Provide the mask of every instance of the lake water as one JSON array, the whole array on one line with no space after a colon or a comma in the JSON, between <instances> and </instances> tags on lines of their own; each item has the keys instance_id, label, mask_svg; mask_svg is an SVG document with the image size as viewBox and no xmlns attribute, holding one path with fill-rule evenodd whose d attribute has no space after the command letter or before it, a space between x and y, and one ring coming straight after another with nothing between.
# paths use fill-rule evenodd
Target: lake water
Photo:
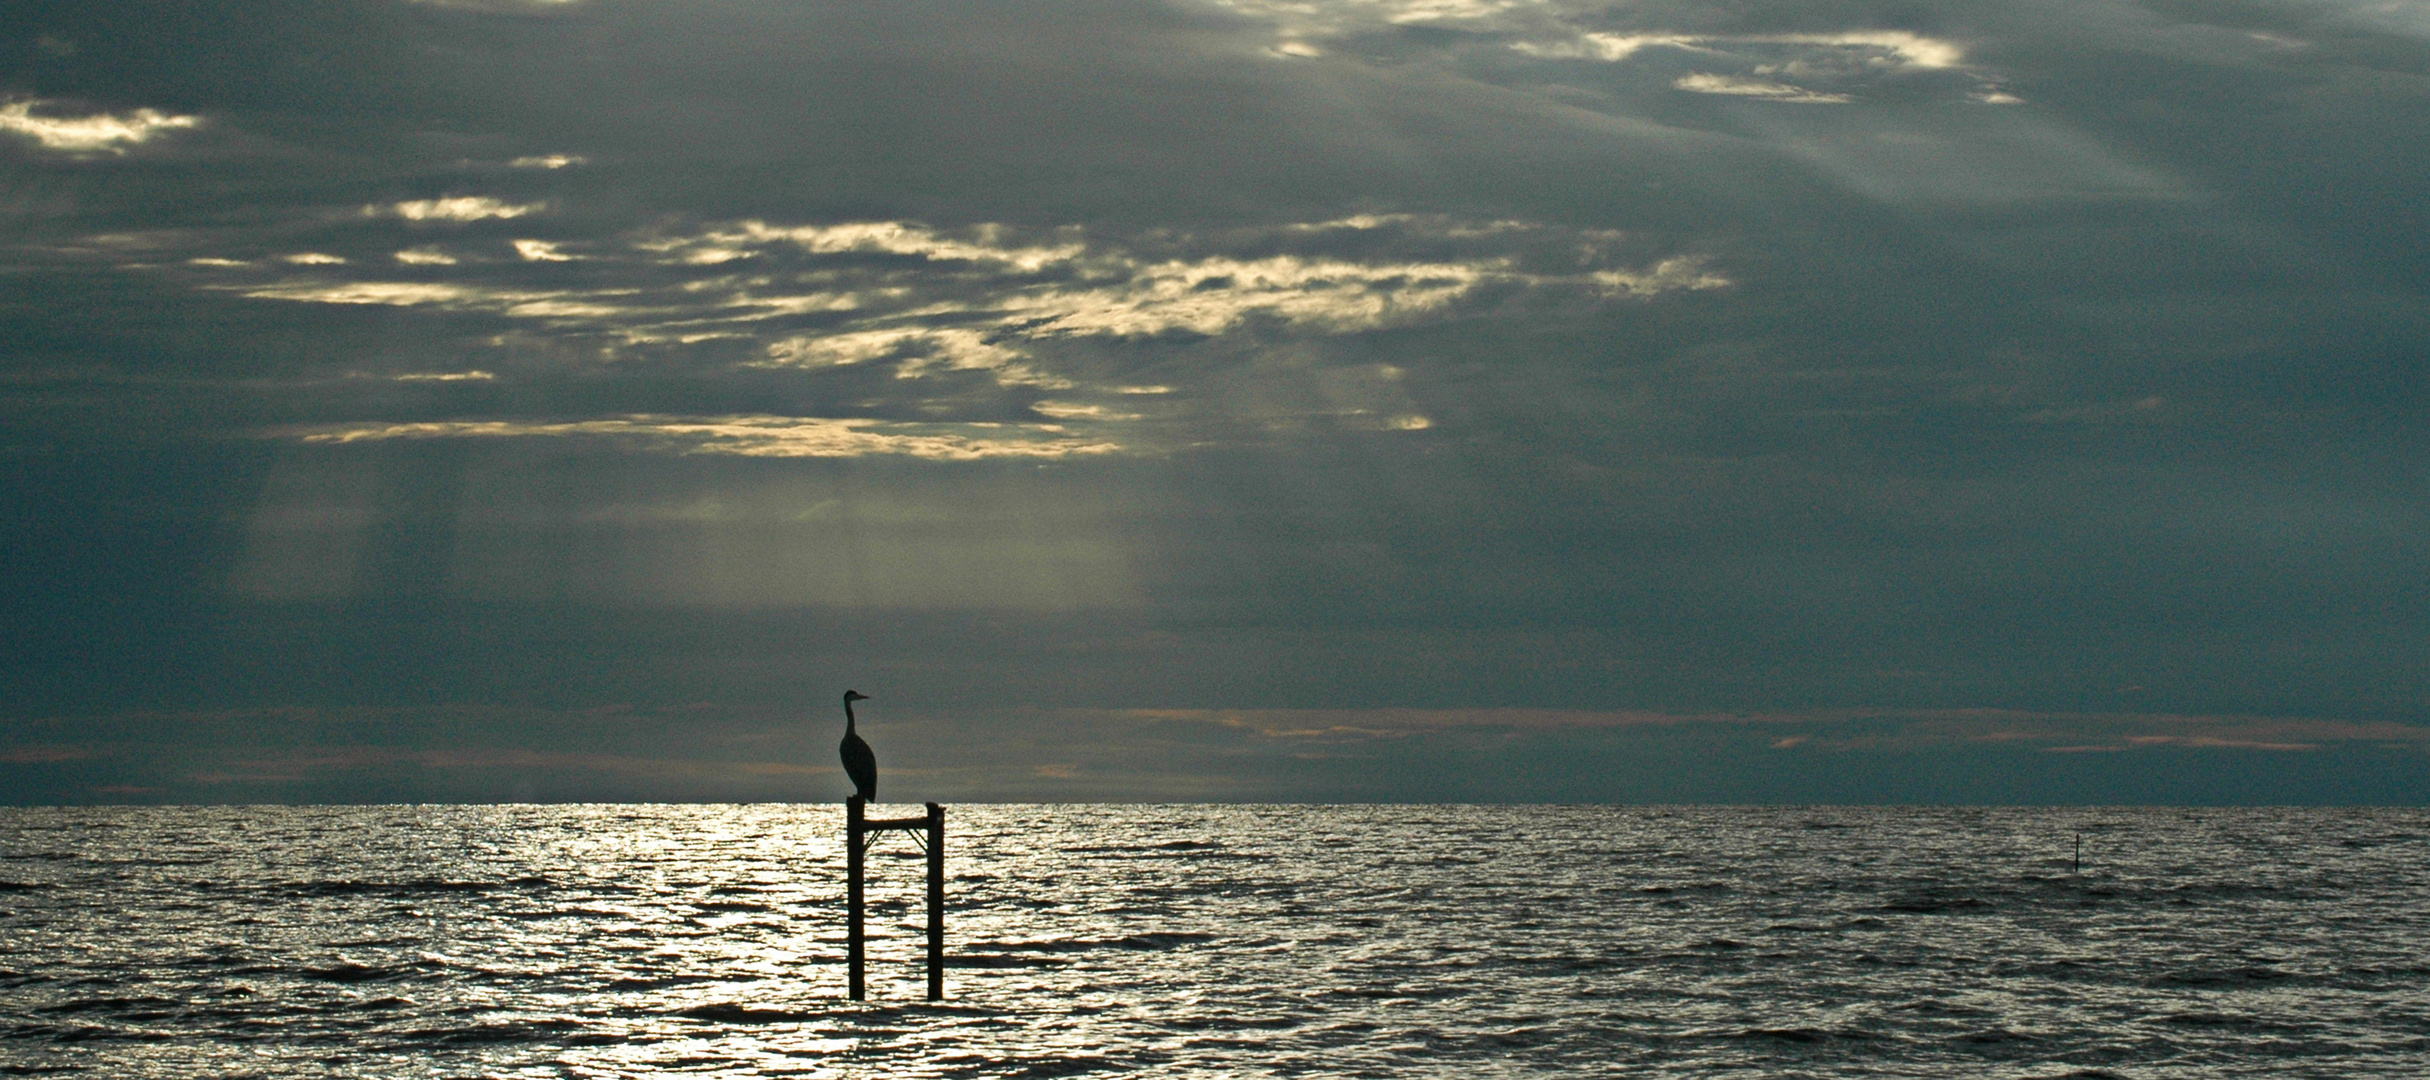
<instances>
[{"instance_id":1,"label":"lake water","mask_svg":"<svg viewBox=\"0 0 2430 1080\"><path fill-rule=\"evenodd\" d=\"M924 859L907 834L889 834L873 856L871 1000L844 1000L840 806L595 806L0 809L0 1072L134 1077L511 1076L1511 1076L2430 1077L2430 813L2421 810L1969 809L1101 805L949 807L948 1001L923 1002Z\"/></svg>"}]
</instances>

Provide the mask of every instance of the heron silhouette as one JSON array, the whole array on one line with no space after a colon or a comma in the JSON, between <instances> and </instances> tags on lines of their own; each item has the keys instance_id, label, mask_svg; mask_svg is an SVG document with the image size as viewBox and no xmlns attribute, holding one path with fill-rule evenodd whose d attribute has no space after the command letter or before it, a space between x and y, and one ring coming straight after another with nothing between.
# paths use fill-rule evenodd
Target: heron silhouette
<instances>
[{"instance_id":1,"label":"heron silhouette","mask_svg":"<svg viewBox=\"0 0 2430 1080\"><path fill-rule=\"evenodd\" d=\"M867 742L857 734L852 704L855 700L867 700L868 696L848 689L842 698L847 716L847 730L839 746L840 755L846 772L857 788L857 795L866 802L874 802L877 782L877 768L874 754Z\"/></svg>"}]
</instances>

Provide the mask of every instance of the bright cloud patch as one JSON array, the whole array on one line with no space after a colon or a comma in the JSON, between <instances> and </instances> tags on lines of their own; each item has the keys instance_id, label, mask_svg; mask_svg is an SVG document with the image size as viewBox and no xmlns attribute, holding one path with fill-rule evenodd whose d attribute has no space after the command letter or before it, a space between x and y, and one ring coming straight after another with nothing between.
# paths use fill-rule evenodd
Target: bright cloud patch
<instances>
[{"instance_id":1,"label":"bright cloud patch","mask_svg":"<svg viewBox=\"0 0 2430 1080\"><path fill-rule=\"evenodd\" d=\"M1059 420L1134 420L1140 418L1140 414L1118 412L1103 405L1047 400L1042 400L1031 404L1030 409L1040 415Z\"/></svg>"},{"instance_id":2,"label":"bright cloud patch","mask_svg":"<svg viewBox=\"0 0 2430 1080\"><path fill-rule=\"evenodd\" d=\"M1653 33L1623 35L1581 30L1550 38L1531 32L1508 44L1511 49L1539 58L1626 61L1648 48L1660 47L1697 53L1710 64L1737 64L1738 70L1696 74L1675 81L1675 89L1806 104L1845 103L1855 98L1848 90L1881 85L1890 80L1956 70L1975 86L1969 97L1978 101L2014 102L1990 76L1965 69L1965 48L1956 42L1900 30L1865 29L1822 34L1685 35Z\"/></svg>"},{"instance_id":3,"label":"bright cloud patch","mask_svg":"<svg viewBox=\"0 0 2430 1080\"><path fill-rule=\"evenodd\" d=\"M1000 263L1031 273L1048 265L1068 261L1085 251L1078 243L1024 246L1004 244L1004 229L981 225L970 239L952 238L920 225L897 222L852 223L826 226L772 227L759 220L741 222L737 228L710 232L695 240L664 242L654 249L690 253L707 249L716 257L686 261L719 263L778 241L818 255L863 252L914 256L933 261L967 261Z\"/></svg>"},{"instance_id":4,"label":"bright cloud patch","mask_svg":"<svg viewBox=\"0 0 2430 1080\"><path fill-rule=\"evenodd\" d=\"M896 328L845 333L828 337L796 337L769 345L765 359L751 366L778 368L809 368L843 366L881 359L896 361L898 377L916 378L937 370L992 371L1003 385L1033 385L1053 389L1069 389L1071 381L1041 374L1024 361L1025 353L996 343L979 331L963 328Z\"/></svg>"},{"instance_id":5,"label":"bright cloud patch","mask_svg":"<svg viewBox=\"0 0 2430 1080\"><path fill-rule=\"evenodd\" d=\"M445 221L468 222L494 218L509 219L523 216L543 208L542 204L509 204L496 199L484 197L453 197L436 199L399 202L385 207L374 205L364 207L365 216L391 215L414 221Z\"/></svg>"},{"instance_id":6,"label":"bright cloud patch","mask_svg":"<svg viewBox=\"0 0 2430 1080\"><path fill-rule=\"evenodd\" d=\"M754 220L598 245L576 257L549 240L517 239L510 244L522 263L582 261L627 284L577 290L532 288L500 262L465 264L437 248L381 249L385 263L423 270L463 265L458 280L288 280L210 285L260 299L472 311L541 322L559 341L594 337L607 349L666 349L721 342L755 342L736 363L760 368L817 370L883 362L907 379L952 372L988 372L999 385L1073 389L1041 349L1056 341L1225 336L1251 327L1296 334L1345 334L1448 317L1482 296L1537 292L1636 298L1726 286L1730 280L1697 257L1672 257L1645 267L1594 265L1620 234L1584 233L1512 221L1470 223L1401 214L1294 225L1216 242L1159 234L1153 253L1065 228L1029 231L991 224L950 231L904 221L781 226ZM399 217L450 220L511 216L533 208L467 198L397 205ZM1229 244L1271 247L1310 244L1327 253L1190 251ZM1392 253L1414 244L1437 251L1415 261Z\"/></svg>"},{"instance_id":7,"label":"bright cloud patch","mask_svg":"<svg viewBox=\"0 0 2430 1080\"><path fill-rule=\"evenodd\" d=\"M1695 93L1740 96L1791 103L1814 104L1842 104L1853 100L1848 94L1820 93L1797 86L1761 80L1726 75L1699 73L1677 79L1673 84L1675 88Z\"/></svg>"},{"instance_id":8,"label":"bright cloud patch","mask_svg":"<svg viewBox=\"0 0 2430 1080\"><path fill-rule=\"evenodd\" d=\"M1805 103L1839 103L1853 99L1856 91L1894 86L1951 88L1946 79L1935 79L1935 73L1956 72L1974 101L1996 96L2011 101L1992 75L1967 67L1965 47L1956 42L1900 30L1865 29L1825 34L1765 34L1726 36L1611 35L1587 33L1548 42L1527 39L1510 47L1537 56L1588 56L1608 61L1626 60L1645 47L1662 46L1695 52L1712 64L1736 63L1737 70L1700 74L1675 82L1677 89Z\"/></svg>"},{"instance_id":9,"label":"bright cloud patch","mask_svg":"<svg viewBox=\"0 0 2430 1080\"><path fill-rule=\"evenodd\" d=\"M1589 58L1609 62L1625 60L1644 48L1658 46L1703 51L1696 38L1673 35L1628 35L1588 32L1569 38L1547 42L1521 41L1512 43L1510 48L1532 56L1555 59Z\"/></svg>"},{"instance_id":10,"label":"bright cloud patch","mask_svg":"<svg viewBox=\"0 0 2430 1080\"><path fill-rule=\"evenodd\" d=\"M1659 18L1658 11L1529 0L1345 0L1321 5L1287 0L1213 0L1244 15L1272 23L1279 36L1310 56L1329 51L1355 54L1412 26L1455 35L1450 41L1493 42L1524 55L1548 61L1625 62L1653 49L1688 52L1712 59L1713 80L1679 87L1691 91L1809 104L1851 101L1868 85L1919 74L1957 70L1974 83L1975 101L2002 92L1990 75L1966 69L1966 47L1959 42L1905 29L1859 26L1828 32L1710 34L1651 28L1620 31L1607 28L1612 15L1623 10L1632 21ZM1448 47L1441 37L1431 47Z\"/></svg>"},{"instance_id":11,"label":"bright cloud patch","mask_svg":"<svg viewBox=\"0 0 2430 1080\"><path fill-rule=\"evenodd\" d=\"M542 294L517 294L489 293L476 288L437 283L389 282L283 282L240 290L243 295L256 298L338 304L369 304L407 306L501 299L517 295L529 298Z\"/></svg>"},{"instance_id":12,"label":"bright cloud patch","mask_svg":"<svg viewBox=\"0 0 2430 1080\"><path fill-rule=\"evenodd\" d=\"M1373 265L1282 256L1252 261L1219 258L1139 267L1132 277L1120 284L1094 289L1053 289L1006 299L1005 308L1029 317L1036 332L1141 336L1177 330L1209 335L1222 333L1256 316L1336 332L1370 328L1444 308L1502 268L1494 264L1418 263Z\"/></svg>"},{"instance_id":13,"label":"bright cloud patch","mask_svg":"<svg viewBox=\"0 0 2430 1080\"><path fill-rule=\"evenodd\" d=\"M1664 260L1645 271L1610 270L1593 273L1590 278L1615 294L1649 296L1676 290L1701 290L1721 288L1732 284L1727 277L1709 270L1705 259L1690 256Z\"/></svg>"},{"instance_id":14,"label":"bright cloud patch","mask_svg":"<svg viewBox=\"0 0 2430 1080\"><path fill-rule=\"evenodd\" d=\"M1905 30L1857 28L1831 33L1756 34L1694 34L1658 31L1621 33L1591 28L1606 9L1577 7L1540 0L1350 0L1320 5L1287 0L1213 0L1244 15L1272 22L1293 38L1339 38L1394 26L1435 25L1475 35L1516 37L1509 47L1538 56L1618 61L1649 45L1694 49L1727 48L1737 43L1765 43L1870 52L1892 64L1917 67L1952 67L1962 62L1965 50L1957 43Z\"/></svg>"},{"instance_id":15,"label":"bright cloud patch","mask_svg":"<svg viewBox=\"0 0 2430 1080\"><path fill-rule=\"evenodd\" d=\"M588 239L577 256L551 241L514 238L485 258L433 246L396 249L393 231L356 216L313 242L337 253L267 263L192 257L179 266L199 287L287 303L380 306L494 318L518 327L484 330L468 349L540 347L556 355L614 360L649 358L769 373L754 378L832 381L854 400L982 421L1025 415L1058 423L1010 428L911 426L785 418L570 418L561 422L477 421L357 425L296 435L309 443L500 436L609 438L645 451L763 456L1067 457L1156 444L1150 426L1205 422L1210 414L1183 397L1143 411L1137 397L1174 395L1176 388L1129 374L1120 357L1239 335L1306 340L1554 305L1576 310L1729 286L1732 279L1699 255L1664 256L1621 233L1503 220L1477 222L1422 215L1382 214L1198 235L1168 230L1117 239L1082 230L983 224L950 229L899 220L788 225L749 220ZM1310 398L1277 413L1345 429L1416 432L1435 426L1435 414L1401 387L1335 373L1309 385ZM471 221L526 213L535 208L472 197L395 205L378 213L414 220ZM1074 435L1060 425L1121 436Z\"/></svg>"},{"instance_id":16,"label":"bright cloud patch","mask_svg":"<svg viewBox=\"0 0 2430 1080\"><path fill-rule=\"evenodd\" d=\"M148 141L166 131L193 128L202 123L198 117L171 115L147 108L124 114L101 113L71 117L36 115L37 101L23 100L0 106L0 130L32 138L46 149L75 154L100 152L123 155L128 147Z\"/></svg>"},{"instance_id":17,"label":"bright cloud patch","mask_svg":"<svg viewBox=\"0 0 2430 1080\"><path fill-rule=\"evenodd\" d=\"M908 343L922 336L918 330L898 329L854 332L820 337L796 337L784 339L767 346L765 366L786 367L818 367L850 365L894 355Z\"/></svg>"},{"instance_id":18,"label":"bright cloud patch","mask_svg":"<svg viewBox=\"0 0 2430 1080\"><path fill-rule=\"evenodd\" d=\"M520 257L527 261L544 262L561 262L574 260L576 256L566 254L559 251L559 245L553 242L531 239L518 239L511 242Z\"/></svg>"},{"instance_id":19,"label":"bright cloud patch","mask_svg":"<svg viewBox=\"0 0 2430 1080\"><path fill-rule=\"evenodd\" d=\"M1740 39L1751 42L1819 46L1853 51L1856 62L1873 67L1947 68L1959 65L1964 59L1964 48L1952 42L1896 30L1869 30L1820 35L1810 34L1757 36Z\"/></svg>"},{"instance_id":20,"label":"bright cloud patch","mask_svg":"<svg viewBox=\"0 0 2430 1080\"><path fill-rule=\"evenodd\" d=\"M1487 24L1509 13L1531 13L1544 7L1540 0L1343 0L1322 5L1301 0L1212 0L1216 4L1250 17L1271 20L1296 36L1331 36L1371 25Z\"/></svg>"},{"instance_id":21,"label":"bright cloud patch","mask_svg":"<svg viewBox=\"0 0 2430 1080\"><path fill-rule=\"evenodd\" d=\"M972 461L990 458L1067 458L1112 454L1123 448L1112 440L1078 437L1053 424L914 424L870 420L773 416L679 417L638 415L564 422L472 421L361 424L286 430L273 433L308 443L339 444L405 439L583 437L616 439L685 453L769 457L851 457L893 455L940 461Z\"/></svg>"}]
</instances>

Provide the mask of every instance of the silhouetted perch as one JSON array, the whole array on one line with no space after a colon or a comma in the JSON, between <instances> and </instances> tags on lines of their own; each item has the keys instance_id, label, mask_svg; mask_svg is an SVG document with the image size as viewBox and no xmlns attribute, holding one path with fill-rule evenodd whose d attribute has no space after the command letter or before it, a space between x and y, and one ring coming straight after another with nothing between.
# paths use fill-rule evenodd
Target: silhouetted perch
<instances>
[{"instance_id":1,"label":"silhouetted perch","mask_svg":"<svg viewBox=\"0 0 2430 1080\"><path fill-rule=\"evenodd\" d=\"M944 814L940 803L926 803L928 843L928 945L927 953L928 1000L943 999L944 871Z\"/></svg>"},{"instance_id":2,"label":"silhouetted perch","mask_svg":"<svg viewBox=\"0 0 2430 1080\"><path fill-rule=\"evenodd\" d=\"M926 814L920 817L871 820L866 818L866 800L857 795L847 798L848 891L848 996L853 1000L865 1000L865 890L867 838L869 833L892 830L924 832L928 851L928 932L927 953L928 999L939 1000L943 998L944 852L944 813L940 803L926 803Z\"/></svg>"},{"instance_id":3,"label":"silhouetted perch","mask_svg":"<svg viewBox=\"0 0 2430 1080\"><path fill-rule=\"evenodd\" d=\"M864 831L865 799L856 795L847 798L848 882L848 995L853 1000L865 1000L864 905L865 855Z\"/></svg>"}]
</instances>

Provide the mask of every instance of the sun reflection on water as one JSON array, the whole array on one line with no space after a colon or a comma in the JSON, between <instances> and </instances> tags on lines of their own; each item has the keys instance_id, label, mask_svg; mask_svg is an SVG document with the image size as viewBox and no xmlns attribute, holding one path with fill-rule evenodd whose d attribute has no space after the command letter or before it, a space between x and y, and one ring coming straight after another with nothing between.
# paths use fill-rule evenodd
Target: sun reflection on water
<instances>
[{"instance_id":1,"label":"sun reflection on water","mask_svg":"<svg viewBox=\"0 0 2430 1080\"><path fill-rule=\"evenodd\" d=\"M656 1075L961 1076L1236 1072L1365 1075L1804 1073L1977 1072L2239 1060L2323 1075L2398 1074L2419 1055L2398 1035L2430 1020L2418 957L2430 938L2421 856L2430 823L2422 811L2052 811L1462 807L954 806L949 812L948 1001L922 1001L923 855L901 836L872 853L870 1002L843 1000L840 812L826 807L751 805L0 810L0 925L11 943L0 979L0 1060L16 1068L86 1067L124 1076ZM2067 839L2087 836L2087 868L2071 872Z\"/></svg>"}]
</instances>

